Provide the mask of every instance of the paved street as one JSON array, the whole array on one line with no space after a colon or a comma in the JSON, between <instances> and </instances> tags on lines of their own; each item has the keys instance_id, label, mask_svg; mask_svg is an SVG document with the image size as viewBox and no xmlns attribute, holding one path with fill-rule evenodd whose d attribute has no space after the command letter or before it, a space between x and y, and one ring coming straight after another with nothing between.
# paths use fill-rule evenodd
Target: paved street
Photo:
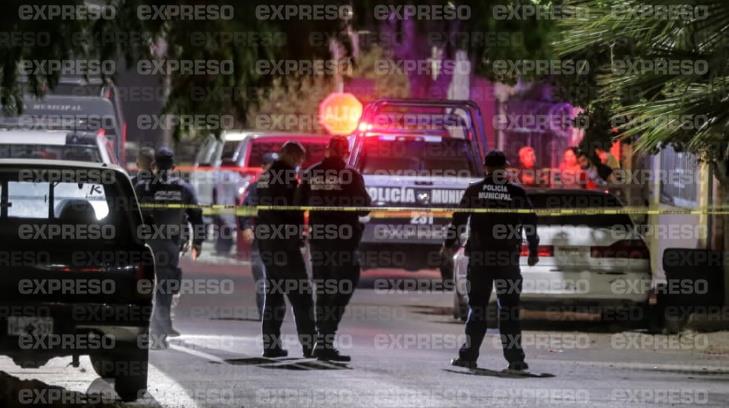
<instances>
[{"instance_id":1,"label":"paved street","mask_svg":"<svg viewBox=\"0 0 729 408\"><path fill-rule=\"evenodd\" d=\"M378 271L366 274L342 325L339 347L354 358L350 365L301 360L292 319L288 316L283 330L291 358L274 361L260 358L259 324L256 319L252 280L247 266L207 256L199 263L184 260L185 277L194 282L196 293L184 293L175 312L176 327L184 334L172 340L170 350L151 352L149 395L133 404L113 406L146 407L381 407L585 406L598 407L651 406L702 406L721 407L729 405L729 342L727 333L697 334L686 333L683 337L651 336L593 323L585 324L528 323L523 339L531 371L543 378L512 377L501 372L505 365L495 331L490 330L478 364L484 369L476 373L450 368L448 362L463 338L462 325L450 316L451 294L440 292L387 290L383 282L420 276L421 280L409 280L411 286L426 287L425 283L436 276L434 272L415 275L400 271ZM71 359L54 359L51 365L35 370L21 370L2 357L0 369L17 378L38 380L79 392L100 393L113 402L113 388L95 375L86 357L79 368L67 367Z\"/></svg>"}]
</instances>

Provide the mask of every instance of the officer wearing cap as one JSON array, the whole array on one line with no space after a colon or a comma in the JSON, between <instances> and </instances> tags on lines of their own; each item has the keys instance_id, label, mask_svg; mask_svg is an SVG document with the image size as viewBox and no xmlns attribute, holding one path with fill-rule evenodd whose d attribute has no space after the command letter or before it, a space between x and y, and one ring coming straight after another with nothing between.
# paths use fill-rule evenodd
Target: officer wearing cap
<instances>
[{"instance_id":1,"label":"officer wearing cap","mask_svg":"<svg viewBox=\"0 0 729 408\"><path fill-rule=\"evenodd\" d=\"M521 343L521 331L519 315L522 280L519 265L519 255L524 233L528 242L528 265L533 266L538 262L538 237L536 227L536 216L532 210L532 205L523 188L508 181L506 173L507 159L502 151L490 151L484 161L485 176L483 180L472 184L466 190L459 205L464 211L455 211L443 248L444 256L452 256L468 223L469 234L465 249L469 259L467 273L469 309L465 330L466 341L460 349L458 357L451 361L452 365L475 369L481 345L487 329L486 312L492 290L496 290L500 331L504 356L509 363L508 370L522 371L528 369ZM469 212L468 209L499 209L507 212Z\"/></svg>"},{"instance_id":2,"label":"officer wearing cap","mask_svg":"<svg viewBox=\"0 0 729 408\"><path fill-rule=\"evenodd\" d=\"M167 347L166 336L179 334L172 328L171 313L172 296L179 291L181 280L181 271L178 266L180 246L184 239L187 224L191 223L193 236L192 254L193 260L199 256L205 236L205 229L201 209L197 207L198 203L193 189L189 184L172 174L174 167L174 154L168 147L162 147L155 152L154 163L155 177L140 180L135 186L140 203L159 207L143 209L146 221L151 224L141 234L151 246L155 256L157 286L155 290L154 312L150 323L151 347L158 349Z\"/></svg>"},{"instance_id":3,"label":"officer wearing cap","mask_svg":"<svg viewBox=\"0 0 729 408\"><path fill-rule=\"evenodd\" d=\"M308 277L302 253L303 211L272 209L258 211L255 227L255 237L265 270L264 292L265 290L262 324L263 346L263 356L270 358L288 356L288 351L283 348L280 331L286 311L285 296L289 299L293 309L299 340L305 357L311 357L315 338L314 313L311 282ZM297 169L304 160L305 150L299 142L285 142L279 151L279 157L258 179L256 187L259 206L293 206L295 192L298 185Z\"/></svg>"},{"instance_id":4,"label":"officer wearing cap","mask_svg":"<svg viewBox=\"0 0 729 408\"><path fill-rule=\"evenodd\" d=\"M309 213L309 242L314 283L316 290L316 320L318 335L314 356L321 360L342 361L350 361L350 357L339 352L334 345L335 335L347 305L359 280L360 266L357 251L363 228L359 218L367 215L369 211L338 211L314 210ZM349 153L349 145L346 137L336 136L329 141L325 159L307 170L304 174L296 198L296 205L334 207L369 207L372 200L365 189L363 177L355 170L346 166L346 160Z\"/></svg>"},{"instance_id":5,"label":"officer wearing cap","mask_svg":"<svg viewBox=\"0 0 729 408\"><path fill-rule=\"evenodd\" d=\"M256 304L258 312L258 317L260 321L263 315L264 297L264 288L263 284L264 274L264 265L261 258L254 232L255 226L255 216L245 216L239 218L238 222L242 240L251 246L250 258L252 275L253 275L256 293ZM244 199L241 204L245 207L254 207L258 205L259 201L256 183L252 183L248 188ZM273 152L264 154L262 162L262 169L265 173L273 162L279 158L277 153Z\"/></svg>"}]
</instances>

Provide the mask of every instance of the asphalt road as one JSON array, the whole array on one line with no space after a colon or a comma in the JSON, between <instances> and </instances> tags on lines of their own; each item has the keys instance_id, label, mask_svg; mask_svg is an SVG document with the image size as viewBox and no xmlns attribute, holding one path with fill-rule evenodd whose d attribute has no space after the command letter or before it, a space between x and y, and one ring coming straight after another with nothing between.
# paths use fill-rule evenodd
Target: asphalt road
<instances>
[{"instance_id":1,"label":"asphalt road","mask_svg":"<svg viewBox=\"0 0 729 408\"><path fill-rule=\"evenodd\" d=\"M377 271L365 274L363 287L356 292L340 331L339 348L354 358L350 364L333 364L301 359L291 315L284 324L285 342L292 358L271 361L260 358L260 328L254 303L252 279L246 266L209 259L201 263L184 262L185 279L190 280L189 293L183 294L175 311L175 324L182 336L171 340L171 349L152 352L148 396L134 404L115 402L111 386L94 374L86 357L79 368L67 367L71 359L54 359L49 366L33 370L20 370L6 358L0 358L0 370L17 379L35 379L66 390L102 396L116 407L369 407L544 407L581 406L598 407L729 406L729 333L685 333L681 336L650 336L639 331L598 324L563 324L543 322L528 323L524 335L525 349L533 377L513 377L501 372L505 366L496 332L490 330L482 350L477 373L448 366L463 338L463 325L450 317L451 294L421 289L437 274L424 272L415 275L401 271ZM405 279L411 290L390 290L396 279Z\"/></svg>"}]
</instances>

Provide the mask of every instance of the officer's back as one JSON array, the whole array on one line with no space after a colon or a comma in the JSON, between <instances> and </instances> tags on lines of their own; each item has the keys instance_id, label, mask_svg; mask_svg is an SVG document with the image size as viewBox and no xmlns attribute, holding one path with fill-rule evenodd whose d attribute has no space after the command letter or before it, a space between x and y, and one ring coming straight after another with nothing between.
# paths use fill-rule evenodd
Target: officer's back
<instances>
[{"instance_id":1,"label":"officer's back","mask_svg":"<svg viewBox=\"0 0 729 408\"><path fill-rule=\"evenodd\" d=\"M345 138L333 137L329 145L327 157L307 170L302 177L302 183L296 197L297 205L340 208L345 207L370 207L371 199L365 189L363 177L354 169L347 167L345 160L348 153L348 144ZM311 228L310 242L314 244L356 247L359 242L362 228L359 218L368 214L368 210L352 211L348 210L344 211L338 210L329 211L315 210L309 213L309 224Z\"/></svg>"},{"instance_id":2,"label":"officer's back","mask_svg":"<svg viewBox=\"0 0 729 408\"><path fill-rule=\"evenodd\" d=\"M470 233L466 250L487 250L491 249L508 250L520 247L522 239L521 229L524 224L532 224L528 214L523 214L506 210L525 210L531 207L524 189L495 175L489 175L484 179L469 186L464 195L472 208L493 210L493 212L477 212L471 213L469 227Z\"/></svg>"},{"instance_id":3,"label":"officer's back","mask_svg":"<svg viewBox=\"0 0 729 408\"><path fill-rule=\"evenodd\" d=\"M449 228L446 246L451 246L458 240L467 222L469 231L466 251L473 262L477 262L484 266L518 269L518 260L523 232L529 244L530 253L536 254L538 239L536 227L536 216L526 192L522 187L510 182L505 171L488 172L483 179L470 185L464 193L459 207L465 210L454 214L453 222ZM506 160L499 151L499 160Z\"/></svg>"},{"instance_id":4,"label":"officer's back","mask_svg":"<svg viewBox=\"0 0 729 408\"><path fill-rule=\"evenodd\" d=\"M305 151L299 143L293 142L288 142L282 146L279 156L266 171L262 173L257 182L256 187L258 206L292 206L294 202L294 196L299 183L297 177L297 166L303 159ZM271 210L258 210L256 225L256 237L262 246L275 245L279 248L298 249L300 245L300 230L303 223L303 211L271 209Z\"/></svg>"},{"instance_id":5,"label":"officer's back","mask_svg":"<svg viewBox=\"0 0 729 408\"><path fill-rule=\"evenodd\" d=\"M151 216L150 221L154 223L155 228L150 235L151 240L168 240L177 244L181 242L188 221L193 225L194 245L197 252L204 239L204 225L202 217L202 212L197 206L197 200L193 189L190 184L172 173L174 166L173 152L166 148L162 148L155 154L155 164L157 171L154 176L141 180L136 184L135 189L141 203L148 206L143 209L145 214Z\"/></svg>"}]
</instances>

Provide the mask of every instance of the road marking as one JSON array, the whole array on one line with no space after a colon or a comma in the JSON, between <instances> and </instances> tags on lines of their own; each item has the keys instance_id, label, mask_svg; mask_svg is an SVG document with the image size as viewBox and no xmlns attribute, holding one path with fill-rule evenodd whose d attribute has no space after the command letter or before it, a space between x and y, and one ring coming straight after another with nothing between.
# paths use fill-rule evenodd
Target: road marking
<instances>
[{"instance_id":1,"label":"road marking","mask_svg":"<svg viewBox=\"0 0 729 408\"><path fill-rule=\"evenodd\" d=\"M635 362L602 362L596 361L592 362L586 361L570 361L571 364L587 366L594 366L619 369L639 369L654 370L672 372L700 372L710 374L724 375L729 374L729 368L718 366L694 365L664 364L645 363ZM564 361L558 360L539 360L542 361L547 361L559 363Z\"/></svg>"},{"instance_id":2,"label":"road marking","mask_svg":"<svg viewBox=\"0 0 729 408\"><path fill-rule=\"evenodd\" d=\"M224 360L217 356L204 352L176 344L173 344L168 347L174 350L194 356L211 361L222 364L226 363Z\"/></svg>"},{"instance_id":3,"label":"road marking","mask_svg":"<svg viewBox=\"0 0 729 408\"><path fill-rule=\"evenodd\" d=\"M198 404L188 395L186 390L179 383L156 368L153 364L148 364L148 389L147 393L151 395L162 407L178 408L198 408Z\"/></svg>"}]
</instances>

